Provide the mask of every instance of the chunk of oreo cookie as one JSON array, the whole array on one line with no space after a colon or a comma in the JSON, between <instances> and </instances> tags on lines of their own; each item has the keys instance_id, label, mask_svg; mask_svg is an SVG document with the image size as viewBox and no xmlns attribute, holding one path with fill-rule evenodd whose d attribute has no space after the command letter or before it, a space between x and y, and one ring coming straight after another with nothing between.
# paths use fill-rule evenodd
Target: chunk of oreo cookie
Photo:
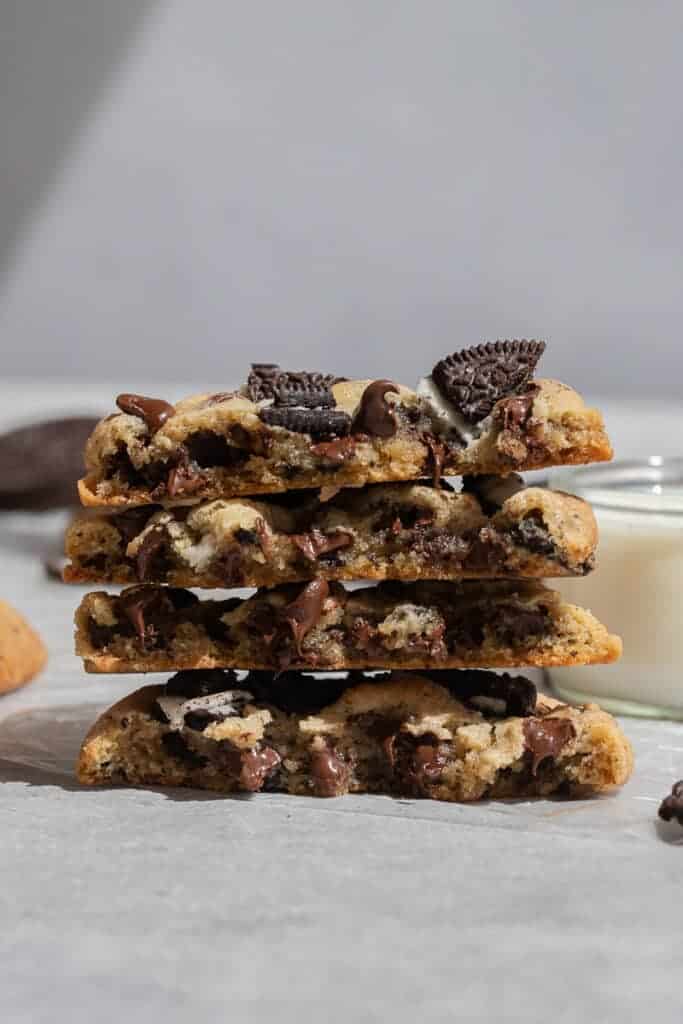
<instances>
[{"instance_id":1,"label":"chunk of oreo cookie","mask_svg":"<svg viewBox=\"0 0 683 1024\"><path fill-rule=\"evenodd\" d=\"M500 674L487 670L478 670L470 669L460 670L436 669L425 673L435 682L447 688L453 696L487 715L527 717L533 713L536 705L537 693L535 685L524 676L512 676L507 673Z\"/></svg>"},{"instance_id":2,"label":"chunk of oreo cookie","mask_svg":"<svg viewBox=\"0 0 683 1024\"><path fill-rule=\"evenodd\" d=\"M246 390L249 398L255 402L271 399L277 400L279 389L286 388L308 390L322 389L327 390L341 378L331 375L326 375L318 372L294 371L284 371L276 364L258 363L253 365L247 380Z\"/></svg>"},{"instance_id":3,"label":"chunk of oreo cookie","mask_svg":"<svg viewBox=\"0 0 683 1024\"><path fill-rule=\"evenodd\" d=\"M0 508L38 510L77 504L77 480L84 472L83 451L86 443L98 421L90 417L69 417L30 424L0 436Z\"/></svg>"},{"instance_id":4,"label":"chunk of oreo cookie","mask_svg":"<svg viewBox=\"0 0 683 1024\"><path fill-rule=\"evenodd\" d=\"M331 390L328 386L296 381L286 381L279 386L275 394L274 405L280 407L295 407L315 409L326 408L332 408L336 407L336 401Z\"/></svg>"},{"instance_id":5,"label":"chunk of oreo cookie","mask_svg":"<svg viewBox=\"0 0 683 1024\"><path fill-rule=\"evenodd\" d=\"M531 380L537 364L545 349L545 342L525 339L490 342L454 353L437 363L432 372L432 378L444 398L453 405L468 422L474 424L484 419L500 399L520 393Z\"/></svg>"},{"instance_id":6,"label":"chunk of oreo cookie","mask_svg":"<svg viewBox=\"0 0 683 1024\"><path fill-rule=\"evenodd\" d=\"M209 669L199 670L181 670L167 680L164 690L164 695L190 699L208 696L237 688L237 676L233 670Z\"/></svg>"},{"instance_id":7,"label":"chunk of oreo cookie","mask_svg":"<svg viewBox=\"0 0 683 1024\"><path fill-rule=\"evenodd\" d=\"M313 409L284 406L271 406L260 410L259 415L262 422L269 426L277 426L296 433L308 434L316 440L330 439L349 435L351 420L347 413L334 409Z\"/></svg>"}]
</instances>

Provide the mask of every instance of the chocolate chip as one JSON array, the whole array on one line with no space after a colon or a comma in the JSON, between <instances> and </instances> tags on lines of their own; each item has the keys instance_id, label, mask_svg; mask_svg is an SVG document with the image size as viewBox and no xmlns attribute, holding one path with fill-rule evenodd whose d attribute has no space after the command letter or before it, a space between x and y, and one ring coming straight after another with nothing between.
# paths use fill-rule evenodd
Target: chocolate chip
<instances>
[{"instance_id":1,"label":"chocolate chip","mask_svg":"<svg viewBox=\"0 0 683 1024\"><path fill-rule=\"evenodd\" d=\"M178 732L172 731L161 735L161 742L166 753L170 756L176 759L184 762L189 766L198 768L203 767L207 764L207 759L191 750L182 736Z\"/></svg>"},{"instance_id":2,"label":"chocolate chip","mask_svg":"<svg viewBox=\"0 0 683 1024\"><path fill-rule=\"evenodd\" d=\"M503 429L516 436L520 436L529 419L536 393L535 389L531 389L526 394L503 400L496 410L496 416Z\"/></svg>"},{"instance_id":3,"label":"chocolate chip","mask_svg":"<svg viewBox=\"0 0 683 1024\"><path fill-rule=\"evenodd\" d=\"M499 608L495 621L495 629L499 636L506 644L513 645L522 644L535 637L542 635L548 627L549 615L546 607L532 608L506 608Z\"/></svg>"},{"instance_id":4,"label":"chocolate chip","mask_svg":"<svg viewBox=\"0 0 683 1024\"><path fill-rule=\"evenodd\" d=\"M77 481L84 471L83 449L98 420L88 417L71 417L36 423L10 431L0 437L0 507L6 509L21 509L36 510L73 505L77 503Z\"/></svg>"},{"instance_id":5,"label":"chocolate chip","mask_svg":"<svg viewBox=\"0 0 683 1024\"><path fill-rule=\"evenodd\" d=\"M237 677L234 671L217 669L205 670L182 670L171 677L165 685L164 692L165 696L175 696L189 699L206 696L234 689L237 685Z\"/></svg>"},{"instance_id":6,"label":"chocolate chip","mask_svg":"<svg viewBox=\"0 0 683 1024\"><path fill-rule=\"evenodd\" d=\"M527 717L533 714L537 700L537 691L535 685L528 679L522 676L512 676L507 673L499 674L485 670L446 670L432 670L426 673L433 681L446 688L457 699L486 713L497 714L506 716Z\"/></svg>"},{"instance_id":7,"label":"chocolate chip","mask_svg":"<svg viewBox=\"0 0 683 1024\"><path fill-rule=\"evenodd\" d=\"M192 433L186 438L185 443L189 460L201 468L231 468L242 463L248 459L249 454L244 447L229 443L227 438L210 430L201 430Z\"/></svg>"},{"instance_id":8,"label":"chocolate chip","mask_svg":"<svg viewBox=\"0 0 683 1024\"><path fill-rule=\"evenodd\" d=\"M428 795L430 786L438 781L451 756L451 749L449 745L439 740L435 735L428 733L418 738L406 733L398 732L392 739L390 749L390 760L393 759L395 770L399 778L408 791L416 795Z\"/></svg>"},{"instance_id":9,"label":"chocolate chip","mask_svg":"<svg viewBox=\"0 0 683 1024\"><path fill-rule=\"evenodd\" d=\"M306 585L294 600L285 606L279 613L279 618L291 632L291 639L298 655L303 657L302 646L303 642L308 633L315 627L321 616L324 603L329 593L329 587L326 581L322 579L315 579Z\"/></svg>"},{"instance_id":10,"label":"chocolate chip","mask_svg":"<svg viewBox=\"0 0 683 1024\"><path fill-rule=\"evenodd\" d=\"M672 788L671 794L664 798L660 805L658 812L659 817L667 823L675 819L679 824L683 826L683 780L675 783Z\"/></svg>"},{"instance_id":11,"label":"chocolate chip","mask_svg":"<svg viewBox=\"0 0 683 1024\"><path fill-rule=\"evenodd\" d=\"M575 736L575 730L571 721L566 718L559 718L547 717L542 719L534 718L526 719L523 726L526 750L531 754L532 762L532 774L536 776L539 765L547 758L556 758L562 750Z\"/></svg>"},{"instance_id":12,"label":"chocolate chip","mask_svg":"<svg viewBox=\"0 0 683 1024\"><path fill-rule=\"evenodd\" d=\"M349 433L351 421L347 413L334 409L315 409L271 406L260 410L259 417L266 425L280 427L295 433L309 434L313 438L317 439L341 437Z\"/></svg>"},{"instance_id":13,"label":"chocolate chip","mask_svg":"<svg viewBox=\"0 0 683 1024\"><path fill-rule=\"evenodd\" d=\"M429 449L429 455L432 471L432 484L434 488L440 489L444 462L446 457L446 446L441 442L437 441L433 434L424 434L424 440Z\"/></svg>"},{"instance_id":14,"label":"chocolate chip","mask_svg":"<svg viewBox=\"0 0 683 1024\"><path fill-rule=\"evenodd\" d=\"M158 587L141 587L129 587L118 596L118 608L132 626L140 641L145 644L154 638L156 634L156 623L150 622L150 618L157 620L174 612L175 608L170 596L171 591Z\"/></svg>"},{"instance_id":15,"label":"chocolate chip","mask_svg":"<svg viewBox=\"0 0 683 1024\"><path fill-rule=\"evenodd\" d=\"M474 532L470 539L471 546L465 560L465 564L469 570L484 572L493 572L500 571L504 566L511 552L512 545L509 540L492 527L484 527Z\"/></svg>"},{"instance_id":16,"label":"chocolate chip","mask_svg":"<svg viewBox=\"0 0 683 1024\"><path fill-rule=\"evenodd\" d=\"M149 578L151 565L157 559L166 545L167 535L166 530L162 527L157 525L148 531L138 549L136 557L136 565L137 577L141 582Z\"/></svg>"},{"instance_id":17,"label":"chocolate chip","mask_svg":"<svg viewBox=\"0 0 683 1024\"><path fill-rule=\"evenodd\" d=\"M311 780L315 794L320 797L335 797L346 792L348 788L349 768L341 756L330 747L325 749L313 751L310 764Z\"/></svg>"},{"instance_id":18,"label":"chocolate chip","mask_svg":"<svg viewBox=\"0 0 683 1024\"><path fill-rule=\"evenodd\" d=\"M441 393L461 414L469 423L477 423L489 415L497 401L520 392L526 387L545 348L545 341L512 340L487 343L454 353L437 363L432 372L433 379Z\"/></svg>"},{"instance_id":19,"label":"chocolate chip","mask_svg":"<svg viewBox=\"0 0 683 1024\"><path fill-rule=\"evenodd\" d=\"M337 529L327 535L315 528L305 534L292 535L291 539L308 560L315 561L322 555L341 549L346 548L353 544L354 539L352 534L342 529Z\"/></svg>"},{"instance_id":20,"label":"chocolate chip","mask_svg":"<svg viewBox=\"0 0 683 1024\"><path fill-rule=\"evenodd\" d=\"M116 404L122 412L143 419L151 435L155 434L175 412L175 407L163 400L134 394L119 394L116 400Z\"/></svg>"},{"instance_id":21,"label":"chocolate chip","mask_svg":"<svg viewBox=\"0 0 683 1024\"><path fill-rule=\"evenodd\" d=\"M311 446L311 453L316 456L336 467L343 464L348 459L354 456L356 447L356 442L354 438L346 436L329 442L320 443Z\"/></svg>"},{"instance_id":22,"label":"chocolate chip","mask_svg":"<svg viewBox=\"0 0 683 1024\"><path fill-rule=\"evenodd\" d=\"M365 434L373 437L388 438L395 435L397 428L396 417L385 397L387 393L399 393L398 387L392 382L388 380L379 380L373 382L366 387L361 398L359 406L354 415L351 425L351 434Z\"/></svg>"},{"instance_id":23,"label":"chocolate chip","mask_svg":"<svg viewBox=\"0 0 683 1024\"><path fill-rule=\"evenodd\" d=\"M204 484L204 479L198 468L197 463L190 456L188 450L182 447L178 460L169 472L165 487L166 494L171 499L181 495L189 495L194 493Z\"/></svg>"},{"instance_id":24,"label":"chocolate chip","mask_svg":"<svg viewBox=\"0 0 683 1024\"><path fill-rule=\"evenodd\" d=\"M263 788L265 782L276 770L281 763L282 759L275 749L270 747L243 751L232 746L229 742L225 741L221 746L221 753L227 769L232 774L237 778L240 788L248 792L256 792Z\"/></svg>"}]
</instances>

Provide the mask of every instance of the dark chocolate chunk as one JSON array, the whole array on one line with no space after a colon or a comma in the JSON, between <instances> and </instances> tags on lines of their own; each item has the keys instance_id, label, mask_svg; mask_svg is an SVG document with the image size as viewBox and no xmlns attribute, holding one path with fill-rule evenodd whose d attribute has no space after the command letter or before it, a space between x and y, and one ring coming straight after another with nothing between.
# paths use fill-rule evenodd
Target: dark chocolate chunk
<instances>
[{"instance_id":1,"label":"dark chocolate chunk","mask_svg":"<svg viewBox=\"0 0 683 1024\"><path fill-rule=\"evenodd\" d=\"M534 608L516 607L498 609L495 621L495 629L501 639L506 643L512 645L521 644L543 634L549 626L549 615L545 607Z\"/></svg>"},{"instance_id":2,"label":"dark chocolate chunk","mask_svg":"<svg viewBox=\"0 0 683 1024\"><path fill-rule=\"evenodd\" d=\"M141 586L128 588L121 593L118 599L118 608L129 622L140 641L145 644L155 638L158 620L173 614L175 608L171 598L171 591L160 587L147 587Z\"/></svg>"},{"instance_id":3,"label":"dark chocolate chunk","mask_svg":"<svg viewBox=\"0 0 683 1024\"><path fill-rule=\"evenodd\" d=\"M444 462L446 457L446 447L443 443L438 441L432 434L425 434L423 438L429 449L429 460L431 464L432 471L431 478L433 487L440 490Z\"/></svg>"},{"instance_id":4,"label":"dark chocolate chunk","mask_svg":"<svg viewBox=\"0 0 683 1024\"><path fill-rule=\"evenodd\" d=\"M242 463L248 459L249 455L244 446L229 443L226 437L209 430L201 430L193 433L186 438L185 443L189 460L201 468L231 468ZM246 445L247 439L242 439Z\"/></svg>"},{"instance_id":5,"label":"dark chocolate chunk","mask_svg":"<svg viewBox=\"0 0 683 1024\"><path fill-rule=\"evenodd\" d=\"M38 510L77 504L77 480L84 472L83 449L98 420L88 417L71 417L31 424L0 436L0 508Z\"/></svg>"},{"instance_id":6,"label":"dark chocolate chunk","mask_svg":"<svg viewBox=\"0 0 683 1024\"><path fill-rule=\"evenodd\" d=\"M471 545L464 562L467 568L472 570L493 572L501 570L504 566L511 552L512 545L509 540L492 527L482 527L479 531L475 531L471 539Z\"/></svg>"},{"instance_id":7,"label":"dark chocolate chunk","mask_svg":"<svg viewBox=\"0 0 683 1024\"><path fill-rule=\"evenodd\" d=\"M171 499L181 495L189 495L197 491L203 485L203 475L199 472L197 464L190 456L186 448L182 447L176 464L170 469L165 487L166 494Z\"/></svg>"},{"instance_id":8,"label":"dark chocolate chunk","mask_svg":"<svg viewBox=\"0 0 683 1024\"><path fill-rule=\"evenodd\" d=\"M221 693L238 687L237 677L234 671L217 669L213 670L182 670L171 677L165 685L164 694L168 696L175 696L190 699L207 696L217 693Z\"/></svg>"},{"instance_id":9,"label":"dark chocolate chunk","mask_svg":"<svg viewBox=\"0 0 683 1024\"><path fill-rule=\"evenodd\" d=\"M658 812L659 817L666 822L676 820L679 824L683 826L683 779L673 785L670 795L664 798L660 805Z\"/></svg>"},{"instance_id":10,"label":"dark chocolate chunk","mask_svg":"<svg viewBox=\"0 0 683 1024\"><path fill-rule=\"evenodd\" d=\"M496 417L503 430L510 432L517 437L521 436L529 420L536 392L533 388L525 394L503 400L496 410Z\"/></svg>"},{"instance_id":11,"label":"dark chocolate chunk","mask_svg":"<svg viewBox=\"0 0 683 1024\"><path fill-rule=\"evenodd\" d=\"M435 682L444 687L457 699L476 708L485 713L508 716L527 717L533 713L536 706L537 692L535 685L528 679L522 676L512 676L506 673L500 675L488 670L445 670L431 670L425 673ZM499 711L495 705L502 704Z\"/></svg>"},{"instance_id":12,"label":"dark chocolate chunk","mask_svg":"<svg viewBox=\"0 0 683 1024\"><path fill-rule=\"evenodd\" d=\"M291 633L291 639L298 655L302 656L302 645L306 636L317 624L321 616L324 603L329 593L329 587L326 581L322 579L314 579L303 588L295 599L284 607L279 613L280 620Z\"/></svg>"},{"instance_id":13,"label":"dark chocolate chunk","mask_svg":"<svg viewBox=\"0 0 683 1024\"><path fill-rule=\"evenodd\" d=\"M309 434L314 439L341 437L349 433L351 421L347 413L335 409L301 408L285 406L272 406L259 410L259 417L266 425L280 427L295 433Z\"/></svg>"},{"instance_id":14,"label":"dark chocolate chunk","mask_svg":"<svg viewBox=\"0 0 683 1024\"><path fill-rule=\"evenodd\" d=\"M126 546L143 530L151 517L158 511L158 507L154 506L146 506L148 507L133 508L117 514L111 520L112 524L119 532L123 541Z\"/></svg>"},{"instance_id":15,"label":"dark chocolate chunk","mask_svg":"<svg viewBox=\"0 0 683 1024\"><path fill-rule=\"evenodd\" d=\"M315 795L321 797L334 797L347 792L349 776L349 768L341 755L329 746L324 749L313 751L310 764L311 780Z\"/></svg>"},{"instance_id":16,"label":"dark chocolate chunk","mask_svg":"<svg viewBox=\"0 0 683 1024\"><path fill-rule=\"evenodd\" d=\"M564 748L575 736L575 730L571 721L566 718L546 717L542 719L534 718L526 719L523 726L526 749L531 755L532 763L532 774L535 776L541 763L548 758L556 758Z\"/></svg>"},{"instance_id":17,"label":"dark chocolate chunk","mask_svg":"<svg viewBox=\"0 0 683 1024\"><path fill-rule=\"evenodd\" d=\"M374 437L387 438L394 436L397 429L396 416L386 398L387 393L399 393L398 387L392 382L388 380L377 380L368 385L365 389L351 423L351 433L355 435L364 434Z\"/></svg>"},{"instance_id":18,"label":"dark chocolate chunk","mask_svg":"<svg viewBox=\"0 0 683 1024\"><path fill-rule=\"evenodd\" d=\"M507 340L486 343L454 353L438 362L432 372L433 379L443 397L453 405L469 423L477 423L488 415L499 400L519 393L525 389L545 348L545 341Z\"/></svg>"},{"instance_id":19,"label":"dark chocolate chunk","mask_svg":"<svg viewBox=\"0 0 683 1024\"><path fill-rule=\"evenodd\" d=\"M184 762L189 766L199 768L204 767L207 763L207 759L193 751L188 745L182 736L177 731L172 731L161 735L161 742L166 753L170 756Z\"/></svg>"},{"instance_id":20,"label":"dark chocolate chunk","mask_svg":"<svg viewBox=\"0 0 683 1024\"><path fill-rule=\"evenodd\" d=\"M430 785L438 782L445 766L447 765L451 751L450 745L438 739L435 735L428 733L420 737L415 737L408 733L398 732L384 744L400 782L414 795L424 795L428 793Z\"/></svg>"},{"instance_id":21,"label":"dark chocolate chunk","mask_svg":"<svg viewBox=\"0 0 683 1024\"><path fill-rule=\"evenodd\" d=\"M143 419L151 435L155 434L175 412L174 406L163 400L134 394L123 393L116 398L116 404L122 412Z\"/></svg>"},{"instance_id":22,"label":"dark chocolate chunk","mask_svg":"<svg viewBox=\"0 0 683 1024\"><path fill-rule=\"evenodd\" d=\"M256 792L262 789L266 781L277 769L282 759L275 749L271 747L249 750L240 750L225 740L221 745L221 754L227 770L237 778L240 788L248 792Z\"/></svg>"},{"instance_id":23,"label":"dark chocolate chunk","mask_svg":"<svg viewBox=\"0 0 683 1024\"><path fill-rule=\"evenodd\" d=\"M136 570L139 581L144 581L149 578L152 565L159 560L161 554L166 545L167 533L163 527L156 525L146 534L138 549L136 560Z\"/></svg>"},{"instance_id":24,"label":"dark chocolate chunk","mask_svg":"<svg viewBox=\"0 0 683 1024\"><path fill-rule=\"evenodd\" d=\"M309 533L291 536L291 539L309 561L316 561L320 556L353 545L353 535L342 529L337 529L327 535L314 527Z\"/></svg>"},{"instance_id":25,"label":"dark chocolate chunk","mask_svg":"<svg viewBox=\"0 0 683 1024\"><path fill-rule=\"evenodd\" d=\"M325 442L317 444L311 446L311 453L335 467L341 465L355 454L356 442L354 438L347 436L329 442Z\"/></svg>"}]
</instances>

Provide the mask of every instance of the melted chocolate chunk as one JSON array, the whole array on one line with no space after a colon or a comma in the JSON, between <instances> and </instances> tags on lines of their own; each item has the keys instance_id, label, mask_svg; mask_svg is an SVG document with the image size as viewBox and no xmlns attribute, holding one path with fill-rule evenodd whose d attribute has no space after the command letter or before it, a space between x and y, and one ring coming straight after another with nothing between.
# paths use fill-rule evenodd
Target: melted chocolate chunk
<instances>
[{"instance_id":1,"label":"melted chocolate chunk","mask_svg":"<svg viewBox=\"0 0 683 1024\"><path fill-rule=\"evenodd\" d=\"M457 699L485 713L504 716L527 717L534 713L537 699L537 691L535 685L523 676L512 676L507 673L499 675L491 671L483 670L431 670L426 673L433 681L446 688Z\"/></svg>"},{"instance_id":2,"label":"melted chocolate chunk","mask_svg":"<svg viewBox=\"0 0 683 1024\"><path fill-rule=\"evenodd\" d=\"M347 436L329 442L325 442L317 444L311 446L311 453L335 467L341 465L348 459L354 456L356 447L356 442L354 438Z\"/></svg>"},{"instance_id":3,"label":"melted chocolate chunk","mask_svg":"<svg viewBox=\"0 0 683 1024\"><path fill-rule=\"evenodd\" d=\"M420 737L415 737L408 733L398 732L390 742L389 748L395 771L401 783L412 795L428 795L430 785L438 782L445 767L448 763L451 752L450 745L438 739L435 735L428 733Z\"/></svg>"},{"instance_id":4,"label":"melted chocolate chunk","mask_svg":"<svg viewBox=\"0 0 683 1024\"><path fill-rule=\"evenodd\" d=\"M302 646L303 642L308 633L316 626L321 616L324 603L329 593L329 587L326 581L322 579L314 579L303 588L295 599L283 608L279 614L280 620L291 633L291 639L298 655L303 657Z\"/></svg>"},{"instance_id":5,"label":"melted chocolate chunk","mask_svg":"<svg viewBox=\"0 0 683 1024\"><path fill-rule=\"evenodd\" d=\"M312 787L317 797L335 797L347 792L349 776L349 769L341 755L329 746L323 750L316 750L312 753L310 767Z\"/></svg>"},{"instance_id":6,"label":"melted chocolate chunk","mask_svg":"<svg viewBox=\"0 0 683 1024\"><path fill-rule=\"evenodd\" d=\"M168 591L159 587L132 587L123 591L118 600L118 609L129 622L141 643L145 645L156 638L158 631L158 624L160 620L173 614L175 609Z\"/></svg>"},{"instance_id":7,"label":"melted chocolate chunk","mask_svg":"<svg viewBox=\"0 0 683 1024\"><path fill-rule=\"evenodd\" d=\"M185 763L189 766L199 768L204 767L207 763L207 759L190 749L183 737L177 731L172 731L161 735L161 742L166 753L170 756Z\"/></svg>"},{"instance_id":8,"label":"melted chocolate chunk","mask_svg":"<svg viewBox=\"0 0 683 1024\"><path fill-rule=\"evenodd\" d=\"M229 443L226 437L209 430L202 430L193 433L186 438L185 443L189 460L202 468L231 468L244 462L248 459L249 455L245 448Z\"/></svg>"},{"instance_id":9,"label":"melted chocolate chunk","mask_svg":"<svg viewBox=\"0 0 683 1024\"><path fill-rule=\"evenodd\" d=\"M286 406L272 406L259 410L259 417L266 425L280 427L295 433L307 434L316 439L340 437L347 435L350 429L351 423L350 417L345 412L334 409L306 408L298 408Z\"/></svg>"},{"instance_id":10,"label":"melted chocolate chunk","mask_svg":"<svg viewBox=\"0 0 683 1024\"><path fill-rule=\"evenodd\" d=\"M399 394L399 389L394 383L388 380L377 380L368 385L364 391L351 423L351 433L355 435L365 434L371 437L389 438L395 435L397 428L395 413L386 399L386 393L392 393Z\"/></svg>"},{"instance_id":11,"label":"melted chocolate chunk","mask_svg":"<svg viewBox=\"0 0 683 1024\"><path fill-rule=\"evenodd\" d=\"M123 393L116 398L116 404L122 412L143 419L151 435L155 434L175 412L175 407L163 400L134 394Z\"/></svg>"},{"instance_id":12,"label":"melted chocolate chunk","mask_svg":"<svg viewBox=\"0 0 683 1024\"><path fill-rule=\"evenodd\" d=\"M473 424L482 420L488 415L499 400L518 393L525 389L545 348L545 341L514 340L483 344L454 353L437 363L432 372L433 379L444 398L454 406L467 421Z\"/></svg>"},{"instance_id":13,"label":"melted chocolate chunk","mask_svg":"<svg viewBox=\"0 0 683 1024\"><path fill-rule=\"evenodd\" d=\"M353 534L338 528L329 534L325 534L321 531L314 528L309 533L290 536L293 542L309 561L316 561L320 556L353 545Z\"/></svg>"},{"instance_id":14,"label":"melted chocolate chunk","mask_svg":"<svg viewBox=\"0 0 683 1024\"><path fill-rule=\"evenodd\" d=\"M221 756L227 770L236 777L241 789L248 792L256 792L262 789L266 781L277 769L281 763L281 758L277 751L271 747L249 750L241 750L235 747L227 741L223 741L221 745Z\"/></svg>"},{"instance_id":15,"label":"melted chocolate chunk","mask_svg":"<svg viewBox=\"0 0 683 1024\"><path fill-rule=\"evenodd\" d=\"M154 564L158 564L162 553L166 545L167 533L163 527L157 525L150 529L139 546L136 558L136 570L138 579L143 582L150 577L150 569Z\"/></svg>"},{"instance_id":16,"label":"melted chocolate chunk","mask_svg":"<svg viewBox=\"0 0 683 1024\"><path fill-rule=\"evenodd\" d=\"M169 472L165 486L166 495L170 498L174 498L180 495L188 495L197 491L204 484L204 478L198 469L197 463L191 457L186 448L182 447L176 464Z\"/></svg>"},{"instance_id":17,"label":"melted chocolate chunk","mask_svg":"<svg viewBox=\"0 0 683 1024\"><path fill-rule=\"evenodd\" d=\"M468 569L479 571L493 571L500 570L505 564L511 552L512 544L493 527L482 527L471 539L471 545L465 561Z\"/></svg>"},{"instance_id":18,"label":"melted chocolate chunk","mask_svg":"<svg viewBox=\"0 0 683 1024\"><path fill-rule=\"evenodd\" d=\"M531 389L525 394L502 401L496 410L496 417L503 430L513 434L517 437L521 436L530 418L536 393L535 389Z\"/></svg>"},{"instance_id":19,"label":"melted chocolate chunk","mask_svg":"<svg viewBox=\"0 0 683 1024\"><path fill-rule=\"evenodd\" d=\"M548 758L556 758L568 742L574 738L575 730L571 721L566 718L557 718L547 717L542 719L532 718L526 719L523 726L526 749L531 754L532 764L532 774L535 776L541 763Z\"/></svg>"},{"instance_id":20,"label":"melted chocolate chunk","mask_svg":"<svg viewBox=\"0 0 683 1024\"><path fill-rule=\"evenodd\" d=\"M213 670L182 670L171 677L167 682L164 689L165 696L183 697L187 699L208 696L234 689L238 687L237 676L233 670Z\"/></svg>"},{"instance_id":21,"label":"melted chocolate chunk","mask_svg":"<svg viewBox=\"0 0 683 1024\"><path fill-rule=\"evenodd\" d=\"M672 788L671 794L664 798L660 805L658 812L659 817L666 822L676 820L679 824L683 826L683 780L675 783Z\"/></svg>"}]
</instances>

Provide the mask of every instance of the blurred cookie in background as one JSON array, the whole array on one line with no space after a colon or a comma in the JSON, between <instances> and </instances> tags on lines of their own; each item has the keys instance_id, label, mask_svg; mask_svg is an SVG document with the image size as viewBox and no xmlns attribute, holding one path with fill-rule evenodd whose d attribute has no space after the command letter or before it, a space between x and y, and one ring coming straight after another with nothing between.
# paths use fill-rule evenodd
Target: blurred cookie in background
<instances>
[{"instance_id":1,"label":"blurred cookie in background","mask_svg":"<svg viewBox=\"0 0 683 1024\"><path fill-rule=\"evenodd\" d=\"M39 635L34 631L21 614L4 601L0 600L0 693L4 693L15 689L30 681L41 671L47 660L47 651Z\"/></svg>"},{"instance_id":2,"label":"blurred cookie in background","mask_svg":"<svg viewBox=\"0 0 683 1024\"><path fill-rule=\"evenodd\" d=\"M83 472L83 452L87 440L98 421L96 417L76 416L49 420L26 425L0 435L0 510L42 511L77 504L77 481Z\"/></svg>"}]
</instances>

